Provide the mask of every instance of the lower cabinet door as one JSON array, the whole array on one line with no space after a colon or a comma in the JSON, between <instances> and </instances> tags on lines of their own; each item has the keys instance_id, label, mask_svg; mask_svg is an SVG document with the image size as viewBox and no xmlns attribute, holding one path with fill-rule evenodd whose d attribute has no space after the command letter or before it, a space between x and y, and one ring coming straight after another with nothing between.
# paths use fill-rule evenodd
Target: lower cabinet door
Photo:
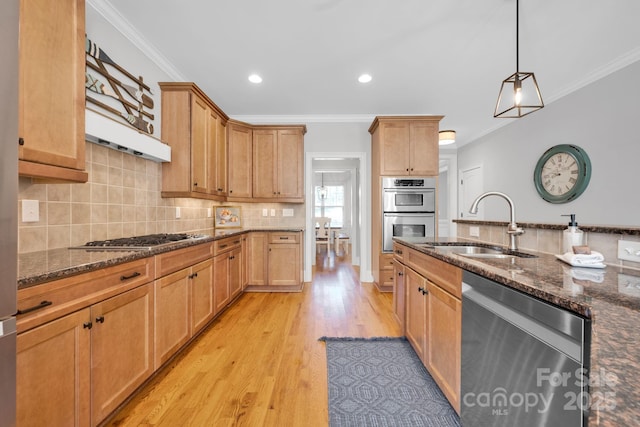
<instances>
[{"instance_id":1,"label":"lower cabinet door","mask_svg":"<svg viewBox=\"0 0 640 427\"><path fill-rule=\"evenodd\" d=\"M195 265L191 269L191 311L192 335L196 333L205 326L214 315L213 300L213 262L211 259Z\"/></svg>"},{"instance_id":2,"label":"lower cabinet door","mask_svg":"<svg viewBox=\"0 0 640 427\"><path fill-rule=\"evenodd\" d=\"M92 425L97 425L150 376L154 369L153 360L153 283L149 283L94 305L91 308L91 317L93 324L91 335L91 411Z\"/></svg>"},{"instance_id":3,"label":"lower cabinet door","mask_svg":"<svg viewBox=\"0 0 640 427\"><path fill-rule=\"evenodd\" d=\"M17 364L16 368L17 382L17 426L88 426L90 422L90 326L90 310L87 308L17 335Z\"/></svg>"},{"instance_id":4,"label":"lower cabinet door","mask_svg":"<svg viewBox=\"0 0 640 427\"><path fill-rule=\"evenodd\" d=\"M428 282L429 293L428 306L428 325L429 329L428 362L427 366L430 372L454 408L459 412L460 406L459 398L460 390L461 355L461 301L432 283Z\"/></svg>"},{"instance_id":5,"label":"lower cabinet door","mask_svg":"<svg viewBox=\"0 0 640 427\"><path fill-rule=\"evenodd\" d=\"M227 252L214 257L214 313L216 314L226 307L229 301L229 260L230 254Z\"/></svg>"},{"instance_id":6,"label":"lower cabinet door","mask_svg":"<svg viewBox=\"0 0 640 427\"><path fill-rule=\"evenodd\" d=\"M155 281L154 316L155 320L154 341L154 349L155 369L159 368L169 358L183 345L188 341L191 335L191 325L189 305L190 268L185 268Z\"/></svg>"},{"instance_id":7,"label":"lower cabinet door","mask_svg":"<svg viewBox=\"0 0 640 427\"><path fill-rule=\"evenodd\" d=\"M405 268L406 304L405 310L406 322L406 326L405 335L424 364L427 366L426 360L427 334L427 298L429 297L427 288L426 279L421 276L410 268Z\"/></svg>"},{"instance_id":8,"label":"lower cabinet door","mask_svg":"<svg viewBox=\"0 0 640 427\"><path fill-rule=\"evenodd\" d=\"M405 326L405 299L406 301L405 282L404 276L405 274L405 267L399 262L394 260L393 265L394 279L393 288L393 308L396 319L404 334Z\"/></svg>"},{"instance_id":9,"label":"lower cabinet door","mask_svg":"<svg viewBox=\"0 0 640 427\"><path fill-rule=\"evenodd\" d=\"M300 243L294 243L280 244L268 244L268 284L276 286L294 286L300 284Z\"/></svg>"},{"instance_id":10,"label":"lower cabinet door","mask_svg":"<svg viewBox=\"0 0 640 427\"><path fill-rule=\"evenodd\" d=\"M242 248L239 247L231 251L229 262L229 294L230 300L234 298L241 293L243 289L242 280Z\"/></svg>"}]
</instances>

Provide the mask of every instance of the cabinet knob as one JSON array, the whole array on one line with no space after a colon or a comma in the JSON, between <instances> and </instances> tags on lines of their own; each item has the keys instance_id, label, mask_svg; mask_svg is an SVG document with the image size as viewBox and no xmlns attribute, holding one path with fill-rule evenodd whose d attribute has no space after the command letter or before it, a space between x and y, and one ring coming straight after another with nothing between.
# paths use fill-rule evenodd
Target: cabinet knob
<instances>
[{"instance_id":1,"label":"cabinet knob","mask_svg":"<svg viewBox=\"0 0 640 427\"><path fill-rule=\"evenodd\" d=\"M403 276L403 272L399 271L398 274L398 276Z\"/></svg>"},{"instance_id":2,"label":"cabinet knob","mask_svg":"<svg viewBox=\"0 0 640 427\"><path fill-rule=\"evenodd\" d=\"M104 323L104 316L99 316L98 317L97 316L95 320L96 322L97 323Z\"/></svg>"},{"instance_id":3,"label":"cabinet knob","mask_svg":"<svg viewBox=\"0 0 640 427\"><path fill-rule=\"evenodd\" d=\"M407 167L406 171L408 172L409 170Z\"/></svg>"},{"instance_id":4,"label":"cabinet knob","mask_svg":"<svg viewBox=\"0 0 640 427\"><path fill-rule=\"evenodd\" d=\"M24 138L20 137L18 141L19 145L22 146L24 145Z\"/></svg>"},{"instance_id":5,"label":"cabinet knob","mask_svg":"<svg viewBox=\"0 0 640 427\"><path fill-rule=\"evenodd\" d=\"M92 322L86 322L83 324L83 328L87 329L91 329L92 327Z\"/></svg>"},{"instance_id":6,"label":"cabinet knob","mask_svg":"<svg viewBox=\"0 0 640 427\"><path fill-rule=\"evenodd\" d=\"M230 195L233 191L234 190L229 190Z\"/></svg>"},{"instance_id":7,"label":"cabinet knob","mask_svg":"<svg viewBox=\"0 0 640 427\"><path fill-rule=\"evenodd\" d=\"M192 185L195 187L199 186L198 185L198 183L196 182Z\"/></svg>"}]
</instances>

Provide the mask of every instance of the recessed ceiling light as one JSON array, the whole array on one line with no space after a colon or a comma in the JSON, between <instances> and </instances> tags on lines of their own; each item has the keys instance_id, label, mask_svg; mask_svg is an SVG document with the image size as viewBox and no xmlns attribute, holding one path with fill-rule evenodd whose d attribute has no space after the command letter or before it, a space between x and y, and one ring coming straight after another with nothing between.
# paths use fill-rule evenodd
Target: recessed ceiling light
<instances>
[{"instance_id":1,"label":"recessed ceiling light","mask_svg":"<svg viewBox=\"0 0 640 427\"><path fill-rule=\"evenodd\" d=\"M259 75L255 74L251 74L248 78L249 81L253 83L258 84L262 82L262 78Z\"/></svg>"},{"instance_id":2,"label":"recessed ceiling light","mask_svg":"<svg viewBox=\"0 0 640 427\"><path fill-rule=\"evenodd\" d=\"M358 77L358 81L361 83L367 83L371 81L372 80L372 76L368 74L363 74Z\"/></svg>"}]
</instances>

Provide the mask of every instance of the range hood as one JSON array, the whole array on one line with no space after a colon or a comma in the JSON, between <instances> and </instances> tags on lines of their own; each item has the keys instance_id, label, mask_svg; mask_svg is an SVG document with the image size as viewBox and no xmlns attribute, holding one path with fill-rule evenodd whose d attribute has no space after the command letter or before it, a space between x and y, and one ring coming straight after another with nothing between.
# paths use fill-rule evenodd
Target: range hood
<instances>
[{"instance_id":1,"label":"range hood","mask_svg":"<svg viewBox=\"0 0 640 427\"><path fill-rule=\"evenodd\" d=\"M85 135L86 141L98 144L116 150L126 152L133 155L157 162L171 162L171 147L156 138L138 131L90 109L85 109Z\"/></svg>"}]
</instances>

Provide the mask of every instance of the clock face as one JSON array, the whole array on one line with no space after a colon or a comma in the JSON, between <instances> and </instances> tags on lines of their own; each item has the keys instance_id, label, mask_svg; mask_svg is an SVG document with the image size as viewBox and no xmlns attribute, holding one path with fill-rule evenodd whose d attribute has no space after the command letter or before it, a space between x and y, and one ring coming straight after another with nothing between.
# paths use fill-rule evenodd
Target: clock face
<instances>
[{"instance_id":1,"label":"clock face","mask_svg":"<svg viewBox=\"0 0 640 427\"><path fill-rule=\"evenodd\" d=\"M542 168L542 185L547 192L552 195L561 196L570 192L576 186L579 169L576 158L569 153L561 153L553 154L545 163Z\"/></svg>"},{"instance_id":2,"label":"clock face","mask_svg":"<svg viewBox=\"0 0 640 427\"><path fill-rule=\"evenodd\" d=\"M561 144L548 149L539 159L534 171L534 181L537 191L544 200L551 203L565 203L575 199L584 192L589 182L591 173L591 166L589 158L585 152L579 147L567 144Z\"/></svg>"}]
</instances>

